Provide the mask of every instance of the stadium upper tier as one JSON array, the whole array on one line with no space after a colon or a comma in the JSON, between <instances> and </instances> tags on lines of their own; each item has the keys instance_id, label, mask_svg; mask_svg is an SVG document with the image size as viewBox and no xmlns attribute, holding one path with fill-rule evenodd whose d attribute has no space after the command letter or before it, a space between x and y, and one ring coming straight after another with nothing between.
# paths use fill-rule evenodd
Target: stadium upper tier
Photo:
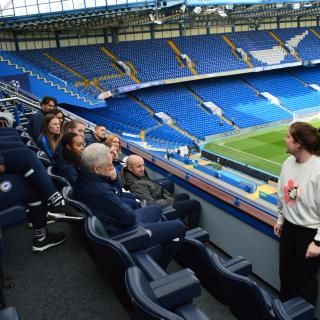
<instances>
[{"instance_id":1,"label":"stadium upper tier","mask_svg":"<svg viewBox=\"0 0 320 320\"><path fill-rule=\"evenodd\" d=\"M316 28L295 28L291 29L281 29L274 31L257 31L173 38L169 40L159 39L124 42L113 44L81 46L13 52L9 54L21 66L27 64L42 71L47 72L93 95L97 95L102 91L115 89L136 83L180 78L200 74L206 74L235 71L257 67L296 63L320 59L320 30Z\"/></svg>"}]
</instances>

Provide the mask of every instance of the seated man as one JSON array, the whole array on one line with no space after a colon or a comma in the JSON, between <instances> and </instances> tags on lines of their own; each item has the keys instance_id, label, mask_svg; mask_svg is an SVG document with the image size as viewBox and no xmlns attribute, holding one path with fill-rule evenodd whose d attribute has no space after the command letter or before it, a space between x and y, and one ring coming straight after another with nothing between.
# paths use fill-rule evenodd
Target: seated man
<instances>
[{"instance_id":1,"label":"seated man","mask_svg":"<svg viewBox=\"0 0 320 320\"><path fill-rule=\"evenodd\" d=\"M106 127L102 124L98 124L95 128L95 130L93 134L91 133L85 135L85 139L86 145L88 145L94 143L104 143L106 139L107 134L106 131Z\"/></svg>"},{"instance_id":2,"label":"seated man","mask_svg":"<svg viewBox=\"0 0 320 320\"><path fill-rule=\"evenodd\" d=\"M31 137L36 141L40 134L41 130L41 128L45 114L49 111L55 108L56 108L57 102L55 98L50 97L46 96L47 97L44 97L41 103L41 110L35 113L30 117L28 125L27 130Z\"/></svg>"},{"instance_id":3,"label":"seated man","mask_svg":"<svg viewBox=\"0 0 320 320\"><path fill-rule=\"evenodd\" d=\"M123 177L125 181L125 184L131 192L135 194L138 199L145 201L147 205L160 205L163 209L171 205L176 211L170 219L174 219L187 217L188 219L187 223L190 228L198 227L201 208L200 202L196 200L190 200L188 194L179 194L175 195L171 194L159 184L149 178L145 170L143 157L135 155L130 155L127 159L127 165L123 172Z\"/></svg>"},{"instance_id":4,"label":"seated man","mask_svg":"<svg viewBox=\"0 0 320 320\"><path fill-rule=\"evenodd\" d=\"M158 206L153 206L134 210L128 205L123 202L118 194L118 190L109 183L110 178L114 177L115 170L112 164L112 156L108 147L103 144L95 143L85 148L81 156L83 168L80 171L74 189L74 197L79 200L85 203L92 211L103 223L107 232L111 235L115 235L126 231L138 224L143 226L149 230L150 234L150 238L141 245L141 250L158 244L162 244L164 249L164 254L162 258L161 265L166 266L175 255L179 245L178 241L170 241L177 238L183 240L185 233L185 227L179 220L159 222L162 216L162 209Z\"/></svg>"}]
</instances>

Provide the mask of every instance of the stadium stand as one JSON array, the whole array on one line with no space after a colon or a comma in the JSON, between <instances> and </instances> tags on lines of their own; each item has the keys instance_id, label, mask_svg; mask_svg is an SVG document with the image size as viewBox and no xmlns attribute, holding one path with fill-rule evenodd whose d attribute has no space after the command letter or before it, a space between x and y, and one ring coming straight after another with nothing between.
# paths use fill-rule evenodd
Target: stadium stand
<instances>
[{"instance_id":1,"label":"stadium stand","mask_svg":"<svg viewBox=\"0 0 320 320\"><path fill-rule=\"evenodd\" d=\"M290 110L295 111L301 109L310 108L319 106L319 93L314 91L310 88L306 88L303 84L289 74L285 72L279 72L275 71L265 74L254 74L244 77L253 87L257 89L261 92L268 92L275 96L279 98L282 104Z\"/></svg>"},{"instance_id":2,"label":"stadium stand","mask_svg":"<svg viewBox=\"0 0 320 320\"><path fill-rule=\"evenodd\" d=\"M297 60L292 56L273 38L271 36L267 31L249 31L247 32L235 33L231 33L227 35L237 48L241 48L248 54L250 54L251 60L254 66L261 66L278 64L285 63L294 62Z\"/></svg>"}]
</instances>

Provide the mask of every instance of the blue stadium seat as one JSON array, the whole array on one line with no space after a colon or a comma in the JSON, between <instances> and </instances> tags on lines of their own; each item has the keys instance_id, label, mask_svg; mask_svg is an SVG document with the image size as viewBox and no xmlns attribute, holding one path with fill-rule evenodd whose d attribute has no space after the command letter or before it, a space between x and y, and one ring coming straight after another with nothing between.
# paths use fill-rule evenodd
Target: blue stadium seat
<instances>
[{"instance_id":1,"label":"blue stadium seat","mask_svg":"<svg viewBox=\"0 0 320 320\"><path fill-rule=\"evenodd\" d=\"M313 306L300 297L297 297L283 303L279 299L275 299L272 303L274 313L277 320L314 320L314 306Z\"/></svg>"},{"instance_id":2,"label":"blue stadium seat","mask_svg":"<svg viewBox=\"0 0 320 320\"><path fill-rule=\"evenodd\" d=\"M189 268L194 271L204 287L216 297L221 302L225 304L227 303L226 298L224 295L219 278L220 276L218 270L219 266L216 265L216 261L213 257L214 254L208 250L202 242L192 237L186 237L182 245L176 260L184 267ZM251 263L241 256L239 256L220 262L226 269L239 275L246 276L250 274L252 270Z\"/></svg>"},{"instance_id":3,"label":"blue stadium seat","mask_svg":"<svg viewBox=\"0 0 320 320\"><path fill-rule=\"evenodd\" d=\"M135 267L131 267L126 271L125 278L126 287L132 302L138 313L146 319L180 320L203 320L210 319L196 306L191 303L192 299L200 294L200 286L199 286L196 278L192 275L182 278L175 279L173 274L155 281L149 282L139 268Z\"/></svg>"}]
</instances>

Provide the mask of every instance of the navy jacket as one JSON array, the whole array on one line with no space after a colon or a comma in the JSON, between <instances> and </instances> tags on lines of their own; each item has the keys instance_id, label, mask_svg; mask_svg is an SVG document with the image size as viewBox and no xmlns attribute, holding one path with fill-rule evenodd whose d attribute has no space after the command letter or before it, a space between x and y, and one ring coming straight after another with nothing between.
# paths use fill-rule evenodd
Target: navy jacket
<instances>
[{"instance_id":1,"label":"navy jacket","mask_svg":"<svg viewBox=\"0 0 320 320\"><path fill-rule=\"evenodd\" d=\"M78 178L74 186L74 198L85 203L92 211L104 224L107 232L111 234L119 233L124 231L136 224L136 216L133 209L128 205L122 202L118 194L118 190L108 183L106 178L89 172L88 170L81 168L78 174Z\"/></svg>"},{"instance_id":2,"label":"navy jacket","mask_svg":"<svg viewBox=\"0 0 320 320\"><path fill-rule=\"evenodd\" d=\"M27 131L36 142L40 134L43 121L45 115L43 111L41 110L38 111L38 112L34 114L30 117L29 122L27 127Z\"/></svg>"}]
</instances>

